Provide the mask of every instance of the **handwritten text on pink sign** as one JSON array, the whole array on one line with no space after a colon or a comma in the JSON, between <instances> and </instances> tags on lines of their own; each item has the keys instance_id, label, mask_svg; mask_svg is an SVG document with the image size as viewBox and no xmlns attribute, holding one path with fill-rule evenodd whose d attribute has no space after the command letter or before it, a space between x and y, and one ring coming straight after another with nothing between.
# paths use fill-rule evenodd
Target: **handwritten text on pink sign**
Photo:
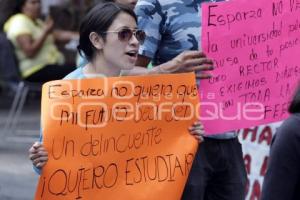
<instances>
[{"instance_id":1,"label":"handwritten text on pink sign","mask_svg":"<svg viewBox=\"0 0 300 200\"><path fill-rule=\"evenodd\" d=\"M287 1L279 0L255 0L251 1L245 0L202 4L203 19L202 36L202 46L205 53L214 60L216 69L213 72L213 78L201 82L200 94L202 103L201 112L202 119L207 133L212 134L278 121L284 119L288 116L287 109L295 88L300 78L300 5L296 0Z\"/></svg>"}]
</instances>

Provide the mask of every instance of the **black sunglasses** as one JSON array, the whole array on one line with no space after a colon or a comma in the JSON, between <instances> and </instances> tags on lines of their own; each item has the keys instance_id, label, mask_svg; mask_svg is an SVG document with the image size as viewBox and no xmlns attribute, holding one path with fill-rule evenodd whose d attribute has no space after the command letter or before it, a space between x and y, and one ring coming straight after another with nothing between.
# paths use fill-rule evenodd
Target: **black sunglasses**
<instances>
[{"instance_id":1,"label":"black sunglasses","mask_svg":"<svg viewBox=\"0 0 300 200\"><path fill-rule=\"evenodd\" d=\"M143 44L144 40L145 40L146 36L145 32L143 30L135 29L124 28L118 31L113 31L101 32L105 34L110 33L118 33L118 39L123 42L125 41L127 42L132 38L133 34L139 42L139 43Z\"/></svg>"}]
</instances>

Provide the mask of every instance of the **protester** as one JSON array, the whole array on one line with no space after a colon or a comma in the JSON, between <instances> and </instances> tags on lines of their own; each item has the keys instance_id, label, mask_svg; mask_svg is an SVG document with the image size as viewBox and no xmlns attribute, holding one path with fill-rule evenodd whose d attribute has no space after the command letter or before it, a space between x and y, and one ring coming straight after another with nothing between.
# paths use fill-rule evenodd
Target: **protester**
<instances>
[{"instance_id":1,"label":"protester","mask_svg":"<svg viewBox=\"0 0 300 200\"><path fill-rule=\"evenodd\" d=\"M137 2L137 0L94 0L92 7L93 6L94 6L100 3L104 3L113 2L122 4L127 6L131 8L131 9L135 9L134 8ZM86 56L78 54L77 56L77 60L76 63L77 67L81 67L86 65L88 62L88 60L84 57Z\"/></svg>"},{"instance_id":2,"label":"protester","mask_svg":"<svg viewBox=\"0 0 300 200\"><path fill-rule=\"evenodd\" d=\"M56 79L60 79L73 70L74 70L74 66L70 66L64 65L64 58L63 56L56 47L54 41L62 41L66 42L72 39L78 38L78 34L71 31L53 30L53 21L49 16L45 22L40 19L41 9L41 0L17 0L16 14L9 18L9 20L5 23L4 28L8 38L11 40L15 48L15 52L19 62L20 71L23 78L29 81L36 82L44 82Z\"/></svg>"},{"instance_id":3,"label":"protester","mask_svg":"<svg viewBox=\"0 0 300 200\"><path fill-rule=\"evenodd\" d=\"M286 120L283 123L278 129L274 137L271 145L270 154L268 161L268 165L266 175L265 175L262 189L261 200L300 200L300 130L300 86L296 92L294 97L289 107L290 117Z\"/></svg>"},{"instance_id":4,"label":"protester","mask_svg":"<svg viewBox=\"0 0 300 200\"><path fill-rule=\"evenodd\" d=\"M140 67L136 66L131 70L122 70L121 75L131 75L160 73L160 74L187 72L194 71L197 78L207 78L211 76L202 72L205 70L212 70L212 60L208 59L202 52L194 50L190 51L186 50L167 62L161 64L149 70L145 70L144 67ZM133 8L132 5L135 5L137 1L135 0L96 0L95 4L111 2L116 2L122 4L131 8ZM80 67L84 66L88 63L88 59L86 59L84 53L79 56L79 58L77 62L77 66Z\"/></svg>"},{"instance_id":5,"label":"protester","mask_svg":"<svg viewBox=\"0 0 300 200\"><path fill-rule=\"evenodd\" d=\"M146 0L139 0L136 6L135 11L138 17L138 27L146 32L147 36L144 43L140 47L138 60L136 65L146 67L150 61L156 66L169 61L185 50L201 50L201 4L204 0ZM245 196L246 174L242 153L242 149L235 132L230 132L222 134L204 137L205 142L201 144L198 150L183 194L182 199L193 200L244 200Z\"/></svg>"},{"instance_id":6,"label":"protester","mask_svg":"<svg viewBox=\"0 0 300 200\"><path fill-rule=\"evenodd\" d=\"M105 76L109 77L114 76L119 76L122 70L126 69L129 70L134 68L138 53L139 43L143 43L145 36L142 30L137 29L137 19L132 9L120 4L110 3L106 3L104 4L100 4L93 8L84 18L80 27L80 36L78 50L84 53L89 62L83 67L77 69L65 77L65 79L79 79L98 76ZM35 142L29 150L29 157L36 168L41 169L46 163L48 159L48 154L46 150L40 142ZM189 131L197 140L202 141L203 127L199 122L195 122L189 129ZM177 69L181 69L178 65ZM143 72L147 72L145 68ZM194 71L194 68L189 70Z\"/></svg>"}]
</instances>

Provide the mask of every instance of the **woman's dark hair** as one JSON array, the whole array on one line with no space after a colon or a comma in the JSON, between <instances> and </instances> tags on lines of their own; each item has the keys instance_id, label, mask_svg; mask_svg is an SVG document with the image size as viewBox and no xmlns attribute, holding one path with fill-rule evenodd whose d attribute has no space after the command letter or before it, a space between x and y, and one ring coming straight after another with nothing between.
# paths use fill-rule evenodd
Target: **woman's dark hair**
<instances>
[{"instance_id":1,"label":"woman's dark hair","mask_svg":"<svg viewBox=\"0 0 300 200\"><path fill-rule=\"evenodd\" d=\"M289 107L289 112L293 114L296 113L300 113L300 83L296 91L292 101Z\"/></svg>"},{"instance_id":2,"label":"woman's dark hair","mask_svg":"<svg viewBox=\"0 0 300 200\"><path fill-rule=\"evenodd\" d=\"M123 12L128 14L134 18L137 23L137 18L133 10L126 6L121 4L115 3L100 3L91 9L83 19L81 23L79 32L80 32L79 44L77 48L80 55L84 57L89 61L94 57L95 48L90 41L89 36L91 32L95 32L102 36L105 41L105 34L102 32L106 32L113 22L118 15L118 14ZM84 55L81 54L84 53Z\"/></svg>"},{"instance_id":3,"label":"woman's dark hair","mask_svg":"<svg viewBox=\"0 0 300 200\"><path fill-rule=\"evenodd\" d=\"M17 13L21 13L22 11L22 9L27 0L16 0L15 3L15 8L14 13L16 14Z\"/></svg>"}]
</instances>

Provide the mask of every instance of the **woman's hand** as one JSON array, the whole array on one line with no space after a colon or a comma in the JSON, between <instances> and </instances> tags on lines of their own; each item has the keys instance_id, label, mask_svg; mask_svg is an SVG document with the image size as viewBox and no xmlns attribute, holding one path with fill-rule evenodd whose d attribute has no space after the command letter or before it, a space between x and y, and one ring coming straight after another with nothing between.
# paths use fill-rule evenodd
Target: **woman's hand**
<instances>
[{"instance_id":1,"label":"woman's hand","mask_svg":"<svg viewBox=\"0 0 300 200\"><path fill-rule=\"evenodd\" d=\"M171 73L194 72L196 73L196 77L202 79L211 77L211 75L206 73L203 73L203 71L213 70L214 69L212 60L206 57L206 56L203 52L199 51L185 51L180 54L170 61L166 63L159 66L161 73Z\"/></svg>"},{"instance_id":2,"label":"woman's hand","mask_svg":"<svg viewBox=\"0 0 300 200\"><path fill-rule=\"evenodd\" d=\"M205 131L204 133L204 128L202 124L200 122L196 122L190 127L188 128L190 129L188 129L191 135L193 135L198 141L200 143L204 141L204 138L203 138Z\"/></svg>"},{"instance_id":3,"label":"woman's hand","mask_svg":"<svg viewBox=\"0 0 300 200\"><path fill-rule=\"evenodd\" d=\"M32 164L36 167L40 169L47 163L48 159L48 154L46 150L40 142L35 142L31 147L29 150L29 158L32 162Z\"/></svg>"},{"instance_id":4,"label":"woman's hand","mask_svg":"<svg viewBox=\"0 0 300 200\"><path fill-rule=\"evenodd\" d=\"M54 26L54 22L52 18L51 18L49 15L46 19L44 26L44 31L46 34L50 34L53 30Z\"/></svg>"}]
</instances>

